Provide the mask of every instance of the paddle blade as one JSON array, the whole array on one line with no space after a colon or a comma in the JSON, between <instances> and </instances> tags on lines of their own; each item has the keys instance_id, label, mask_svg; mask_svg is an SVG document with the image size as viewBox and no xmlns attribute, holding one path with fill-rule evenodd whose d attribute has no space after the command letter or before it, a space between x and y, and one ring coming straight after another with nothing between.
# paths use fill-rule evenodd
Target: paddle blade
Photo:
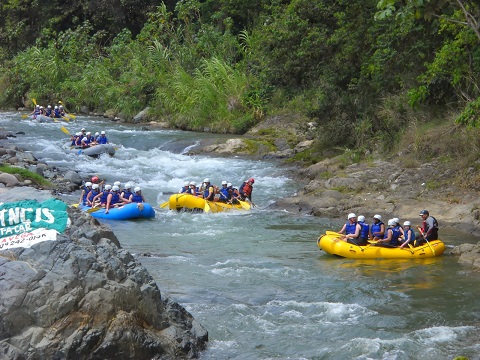
<instances>
[{"instance_id":1,"label":"paddle blade","mask_svg":"<svg viewBox=\"0 0 480 360\"><path fill-rule=\"evenodd\" d=\"M69 131L68 132L68 128L67 130L64 126L60 126L62 127L60 128L62 132L63 132L68 135L71 135Z\"/></svg>"},{"instance_id":2,"label":"paddle blade","mask_svg":"<svg viewBox=\"0 0 480 360\"><path fill-rule=\"evenodd\" d=\"M63 119L68 122L70 121L70 119L64 116L62 116Z\"/></svg>"},{"instance_id":3,"label":"paddle blade","mask_svg":"<svg viewBox=\"0 0 480 360\"><path fill-rule=\"evenodd\" d=\"M206 213L210 212L211 209L209 204L208 201L205 201L204 212Z\"/></svg>"},{"instance_id":4,"label":"paddle blade","mask_svg":"<svg viewBox=\"0 0 480 360\"><path fill-rule=\"evenodd\" d=\"M24 119L28 118L29 115L25 114L26 115L22 115L21 118Z\"/></svg>"},{"instance_id":5,"label":"paddle blade","mask_svg":"<svg viewBox=\"0 0 480 360\"><path fill-rule=\"evenodd\" d=\"M36 107L37 104L36 99L34 98L32 98L32 101Z\"/></svg>"},{"instance_id":6,"label":"paddle blade","mask_svg":"<svg viewBox=\"0 0 480 360\"><path fill-rule=\"evenodd\" d=\"M165 202L158 206L160 206L160 208L164 208L168 206L169 205L169 201Z\"/></svg>"},{"instance_id":7,"label":"paddle blade","mask_svg":"<svg viewBox=\"0 0 480 360\"><path fill-rule=\"evenodd\" d=\"M77 118L76 117L75 115L71 114L66 114L66 116L68 116L72 118L73 119Z\"/></svg>"},{"instance_id":8,"label":"paddle blade","mask_svg":"<svg viewBox=\"0 0 480 360\"><path fill-rule=\"evenodd\" d=\"M90 213L95 212L104 208L100 207L95 207L90 209L89 209L85 212Z\"/></svg>"},{"instance_id":9,"label":"paddle blade","mask_svg":"<svg viewBox=\"0 0 480 360\"><path fill-rule=\"evenodd\" d=\"M244 210L250 210L251 207L250 204L244 201L239 201L240 204Z\"/></svg>"}]
</instances>

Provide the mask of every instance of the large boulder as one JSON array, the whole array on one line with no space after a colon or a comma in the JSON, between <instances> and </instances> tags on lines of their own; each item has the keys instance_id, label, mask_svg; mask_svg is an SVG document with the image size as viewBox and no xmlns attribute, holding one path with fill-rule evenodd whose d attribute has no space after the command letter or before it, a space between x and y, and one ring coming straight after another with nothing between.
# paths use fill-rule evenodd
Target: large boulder
<instances>
[{"instance_id":1,"label":"large boulder","mask_svg":"<svg viewBox=\"0 0 480 360\"><path fill-rule=\"evenodd\" d=\"M7 173L0 173L0 183L2 183L7 187L12 187L21 185L20 181L17 178L17 177L11 174Z\"/></svg>"},{"instance_id":2,"label":"large boulder","mask_svg":"<svg viewBox=\"0 0 480 360\"><path fill-rule=\"evenodd\" d=\"M133 122L135 123L139 123L144 122L147 120L148 114L150 108L148 107L147 107L133 117Z\"/></svg>"},{"instance_id":3,"label":"large boulder","mask_svg":"<svg viewBox=\"0 0 480 360\"><path fill-rule=\"evenodd\" d=\"M196 358L208 340L208 333L188 312L179 305L161 297L160 290L145 268L129 253L119 247L118 240L110 229L102 226L88 215L69 208L72 226L55 241L45 241L26 249L22 248L0 251L0 357L11 359L174 359Z\"/></svg>"}]
</instances>

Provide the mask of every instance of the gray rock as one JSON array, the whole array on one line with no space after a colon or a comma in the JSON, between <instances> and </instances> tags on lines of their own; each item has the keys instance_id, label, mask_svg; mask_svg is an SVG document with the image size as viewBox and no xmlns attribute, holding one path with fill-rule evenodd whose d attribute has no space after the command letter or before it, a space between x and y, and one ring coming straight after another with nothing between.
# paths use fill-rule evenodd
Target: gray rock
<instances>
[{"instance_id":1,"label":"gray rock","mask_svg":"<svg viewBox=\"0 0 480 360\"><path fill-rule=\"evenodd\" d=\"M147 107L133 117L133 121L134 123L138 123L143 122L147 120L147 116L150 108L148 107Z\"/></svg>"},{"instance_id":2,"label":"gray rock","mask_svg":"<svg viewBox=\"0 0 480 360\"><path fill-rule=\"evenodd\" d=\"M177 359L197 358L208 340L208 333L183 307L167 299L162 299L160 291L148 272L130 253L119 247L118 240L111 230L102 226L87 214L74 209L68 209L73 224L55 241L45 241L26 249L20 248L0 251L0 289L2 295L0 305L0 355L10 359Z\"/></svg>"},{"instance_id":3,"label":"gray rock","mask_svg":"<svg viewBox=\"0 0 480 360\"><path fill-rule=\"evenodd\" d=\"M0 173L0 183L2 183L7 187L12 187L21 185L20 181L14 175L6 173Z\"/></svg>"},{"instance_id":4,"label":"gray rock","mask_svg":"<svg viewBox=\"0 0 480 360\"><path fill-rule=\"evenodd\" d=\"M64 179L78 185L82 184L82 179L80 175L76 172L72 170L68 170L64 175Z\"/></svg>"}]
</instances>

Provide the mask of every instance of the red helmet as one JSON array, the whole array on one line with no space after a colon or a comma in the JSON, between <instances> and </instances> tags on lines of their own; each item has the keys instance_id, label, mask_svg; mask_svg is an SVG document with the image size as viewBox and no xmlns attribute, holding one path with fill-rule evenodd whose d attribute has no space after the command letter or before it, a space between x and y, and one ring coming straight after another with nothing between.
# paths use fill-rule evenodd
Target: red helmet
<instances>
[{"instance_id":1,"label":"red helmet","mask_svg":"<svg viewBox=\"0 0 480 360\"><path fill-rule=\"evenodd\" d=\"M255 182L254 178L250 178L249 180L248 178L248 182L251 182L253 184Z\"/></svg>"},{"instance_id":2,"label":"red helmet","mask_svg":"<svg viewBox=\"0 0 480 360\"><path fill-rule=\"evenodd\" d=\"M98 176L93 176L91 180L92 180L92 183L95 183L99 181L99 180Z\"/></svg>"}]
</instances>

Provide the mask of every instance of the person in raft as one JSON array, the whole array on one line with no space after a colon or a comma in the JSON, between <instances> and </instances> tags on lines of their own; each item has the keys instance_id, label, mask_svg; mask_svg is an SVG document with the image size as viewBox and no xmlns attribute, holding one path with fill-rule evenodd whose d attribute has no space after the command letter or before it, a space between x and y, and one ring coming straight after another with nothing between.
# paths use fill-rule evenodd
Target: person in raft
<instances>
[{"instance_id":1,"label":"person in raft","mask_svg":"<svg viewBox=\"0 0 480 360\"><path fill-rule=\"evenodd\" d=\"M434 217L429 215L429 210L422 210L419 215L422 219L422 225L417 227L420 233L416 238L415 246L421 246L426 242L438 239L438 222Z\"/></svg>"},{"instance_id":2,"label":"person in raft","mask_svg":"<svg viewBox=\"0 0 480 360\"><path fill-rule=\"evenodd\" d=\"M357 243L358 241L361 233L362 227L357 221L357 216L353 213L349 213L347 217L348 221L344 224L342 228L339 232L341 234L346 234L340 239L343 241L357 245L360 245Z\"/></svg>"}]
</instances>

